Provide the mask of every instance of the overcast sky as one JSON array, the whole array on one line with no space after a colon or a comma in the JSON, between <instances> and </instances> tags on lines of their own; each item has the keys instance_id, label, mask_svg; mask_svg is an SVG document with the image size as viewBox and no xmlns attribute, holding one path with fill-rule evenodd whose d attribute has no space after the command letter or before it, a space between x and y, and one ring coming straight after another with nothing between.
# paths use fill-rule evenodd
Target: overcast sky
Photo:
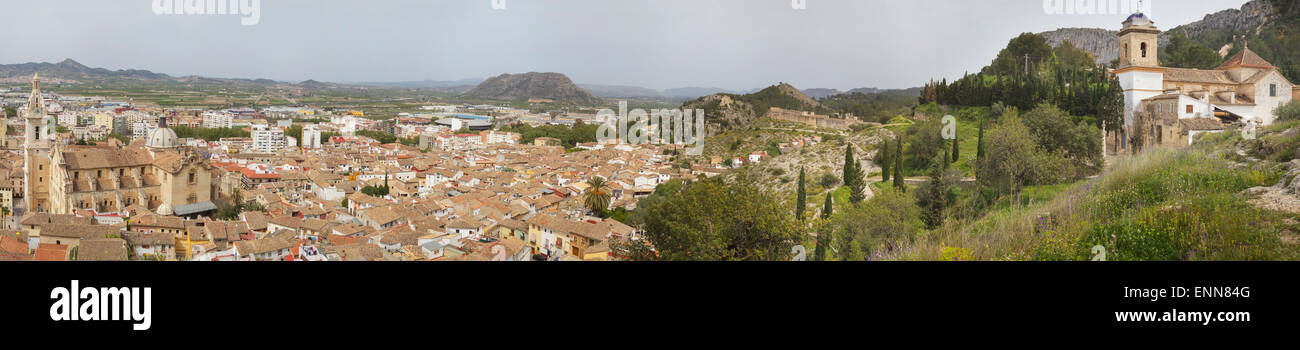
<instances>
[{"instance_id":1,"label":"overcast sky","mask_svg":"<svg viewBox=\"0 0 1300 350\"><path fill-rule=\"evenodd\" d=\"M69 57L89 66L116 69L145 69L172 75L348 82L456 80L532 71L561 72L580 83L641 86L658 89L693 86L749 89L786 81L800 88L912 87L936 77L953 77L982 68L1016 34L1068 27L1096 27L1117 29L1127 14L1048 15L1043 0L806 0L806 10L792 10L791 0L505 0L505 10L494 10L492 0L264 0L258 25L242 26L237 15L154 15L153 0L4 0L0 23L0 63L57 62ZM1200 19L1207 14L1243 5L1246 0L1149 0L1156 25L1166 29Z\"/></svg>"}]
</instances>

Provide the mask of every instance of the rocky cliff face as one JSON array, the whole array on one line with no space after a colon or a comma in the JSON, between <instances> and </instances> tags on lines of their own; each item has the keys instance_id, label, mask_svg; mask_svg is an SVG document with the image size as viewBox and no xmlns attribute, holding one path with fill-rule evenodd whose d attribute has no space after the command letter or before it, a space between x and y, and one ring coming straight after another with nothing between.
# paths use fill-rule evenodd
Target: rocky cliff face
<instances>
[{"instance_id":1,"label":"rocky cliff face","mask_svg":"<svg viewBox=\"0 0 1300 350\"><path fill-rule=\"evenodd\" d=\"M1254 0L1244 5L1239 9L1229 9L1205 16L1202 20L1173 28L1160 33L1160 45L1167 45L1173 33L1185 33L1192 41L1216 50L1231 40L1233 33L1247 33L1255 30L1277 16L1277 11L1269 0ZM1120 48L1117 30L1090 28L1067 28L1054 31L1041 33L1053 47L1067 41L1093 54L1099 63L1108 63L1118 57ZM1155 18L1159 27L1160 23L1159 18ZM1120 24L1116 22L1115 29L1119 28Z\"/></svg>"},{"instance_id":2,"label":"rocky cliff face","mask_svg":"<svg viewBox=\"0 0 1300 350\"><path fill-rule=\"evenodd\" d=\"M1067 41L1080 48L1090 53L1096 58L1098 63L1107 63L1119 57L1120 44L1117 31L1095 28L1066 28L1049 32L1041 33L1048 41L1051 46L1056 47Z\"/></svg>"},{"instance_id":3,"label":"rocky cliff face","mask_svg":"<svg viewBox=\"0 0 1300 350\"><path fill-rule=\"evenodd\" d=\"M499 100L508 100L513 101L535 99L548 99L560 103L571 103L587 105L597 105L603 103L600 98L576 85L567 76L557 73L541 73L531 72L523 74L504 74L496 77L490 78L464 94L465 96Z\"/></svg>"},{"instance_id":4,"label":"rocky cliff face","mask_svg":"<svg viewBox=\"0 0 1300 350\"><path fill-rule=\"evenodd\" d=\"M1205 16L1203 20L1172 28L1162 33L1159 41L1162 46L1168 43L1172 34L1180 32L1186 34L1189 38L1198 39L1219 35L1219 33L1251 33L1277 16L1277 12L1269 0L1255 0L1245 4L1239 9L1229 9ZM1217 46L1228 43L1226 41L1221 43L1212 43ZM1220 40L1231 40L1231 34L1226 38Z\"/></svg>"}]
</instances>

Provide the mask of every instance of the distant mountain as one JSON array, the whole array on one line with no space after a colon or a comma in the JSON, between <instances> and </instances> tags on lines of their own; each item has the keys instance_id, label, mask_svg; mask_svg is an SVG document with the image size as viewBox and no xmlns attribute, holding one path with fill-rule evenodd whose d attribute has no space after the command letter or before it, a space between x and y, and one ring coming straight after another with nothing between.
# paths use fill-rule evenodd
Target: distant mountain
<instances>
[{"instance_id":1,"label":"distant mountain","mask_svg":"<svg viewBox=\"0 0 1300 350\"><path fill-rule=\"evenodd\" d=\"M1254 33L1261 27L1279 16L1272 2L1282 0L1254 0L1245 4L1239 9L1230 9L1207 15L1202 20L1175 27L1162 32L1159 38L1161 47L1167 45L1175 32L1185 34L1194 43L1216 50L1221 50L1223 46L1233 41L1233 35ZM1098 63L1108 63L1119 57L1120 45L1117 30L1093 28L1065 28L1039 34L1048 39L1049 44L1055 47L1066 41L1089 52L1096 58ZM1115 29L1121 27L1117 21ZM1155 18L1158 26L1162 23Z\"/></svg>"},{"instance_id":2,"label":"distant mountain","mask_svg":"<svg viewBox=\"0 0 1300 350\"><path fill-rule=\"evenodd\" d=\"M573 103L589 105L595 105L603 102L600 98L576 85L567 76L557 73L543 73L532 72L521 74L504 74L486 80L474 88L465 93L464 96L498 100L519 101L533 99L547 99L562 103Z\"/></svg>"},{"instance_id":3,"label":"distant mountain","mask_svg":"<svg viewBox=\"0 0 1300 350\"><path fill-rule=\"evenodd\" d=\"M38 71L45 79L84 80L124 79L143 80L165 80L173 78L165 74L154 73L146 70L121 70L113 71L101 68L91 68L71 59L66 59L58 63L29 63L0 65L0 79L11 78L29 78Z\"/></svg>"},{"instance_id":4,"label":"distant mountain","mask_svg":"<svg viewBox=\"0 0 1300 350\"><path fill-rule=\"evenodd\" d=\"M741 93L727 89L712 87L683 87L681 88L675 88L667 89L662 92L664 96L673 97L698 98L704 96L721 93Z\"/></svg>"},{"instance_id":5,"label":"distant mountain","mask_svg":"<svg viewBox=\"0 0 1300 350\"><path fill-rule=\"evenodd\" d=\"M478 85L484 81L484 79L470 78L472 79L464 79L453 81L439 81L429 80L417 81L395 82L369 82L355 83L351 85L358 85L382 87L397 88L405 88L420 89L425 88L438 89L453 88L467 86L471 88Z\"/></svg>"},{"instance_id":6,"label":"distant mountain","mask_svg":"<svg viewBox=\"0 0 1300 350\"><path fill-rule=\"evenodd\" d=\"M631 86L601 85L595 84L579 84L578 86L588 91L597 96L605 98L660 98L665 97L663 93L657 90L647 88Z\"/></svg>"},{"instance_id":7,"label":"distant mountain","mask_svg":"<svg viewBox=\"0 0 1300 350\"><path fill-rule=\"evenodd\" d=\"M815 99L819 99L835 95L842 94L843 92L837 89L829 88L813 88L809 89L806 89L801 92Z\"/></svg>"}]
</instances>

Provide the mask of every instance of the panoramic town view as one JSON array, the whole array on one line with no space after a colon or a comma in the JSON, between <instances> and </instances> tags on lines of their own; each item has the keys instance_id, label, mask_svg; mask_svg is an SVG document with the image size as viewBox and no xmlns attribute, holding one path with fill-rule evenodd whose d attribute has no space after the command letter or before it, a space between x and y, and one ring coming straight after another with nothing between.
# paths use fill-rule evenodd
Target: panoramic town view
<instances>
[{"instance_id":1,"label":"panoramic town view","mask_svg":"<svg viewBox=\"0 0 1300 350\"><path fill-rule=\"evenodd\" d=\"M530 23L547 6L604 11L606 4L482 0L424 6L474 7L470 20L448 19L421 40L378 28L356 36L305 35L301 27L369 25L337 21L343 12L374 15L358 4L141 0L104 4L58 1L13 5L38 16L58 16L57 3L91 13L107 5L145 24L101 35L86 27L39 30L40 43L10 43L0 60L0 261L271 261L275 262L648 261L1300 261L1300 45L1300 3L1291 0L1111 1L1087 10L1071 1L1001 1L996 6L1052 20L1079 19L1081 27L1046 27L1037 21L1001 24L993 34L957 32L936 37L826 30L806 40L732 23L704 23L720 37L751 29L792 46L776 58L641 58L666 41L717 40L707 53L766 56L761 46L665 29L666 39L619 37L634 29L593 30L611 23ZM844 6L913 6L909 4L776 0L751 21L780 22ZM467 26L510 27L523 21L546 29L475 34ZM630 53L588 54L607 41ZM904 36L856 44L856 36ZM114 37L138 31L146 40ZM629 0L626 11L649 11ZM671 0L683 10L708 10ZM902 17L886 23L916 26Z\"/></svg>"}]
</instances>

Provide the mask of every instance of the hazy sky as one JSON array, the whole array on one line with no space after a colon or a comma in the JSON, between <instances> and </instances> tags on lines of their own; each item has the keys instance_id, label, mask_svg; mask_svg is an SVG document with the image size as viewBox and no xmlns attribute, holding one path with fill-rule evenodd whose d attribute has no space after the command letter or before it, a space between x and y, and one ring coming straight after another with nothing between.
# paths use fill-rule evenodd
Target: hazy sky
<instances>
[{"instance_id":1,"label":"hazy sky","mask_svg":"<svg viewBox=\"0 0 1300 350\"><path fill-rule=\"evenodd\" d=\"M806 0L806 10L792 10L791 0L505 0L505 10L493 10L492 0L263 0L258 25L242 26L237 15L154 15L153 0L3 0L0 16L0 63L56 62L69 57L89 66L113 69L144 69L174 75L346 82L453 80L532 71L563 72L579 83L641 86L658 89L693 86L749 89L786 81L800 88L913 87L935 77L954 77L987 65L1008 40L1022 32L1039 32L1065 27L1097 27L1116 29L1127 14L1083 15L1048 15L1043 0ZM1203 18L1206 14L1241 6L1246 0L1149 0L1156 25L1166 29Z\"/></svg>"}]
</instances>

